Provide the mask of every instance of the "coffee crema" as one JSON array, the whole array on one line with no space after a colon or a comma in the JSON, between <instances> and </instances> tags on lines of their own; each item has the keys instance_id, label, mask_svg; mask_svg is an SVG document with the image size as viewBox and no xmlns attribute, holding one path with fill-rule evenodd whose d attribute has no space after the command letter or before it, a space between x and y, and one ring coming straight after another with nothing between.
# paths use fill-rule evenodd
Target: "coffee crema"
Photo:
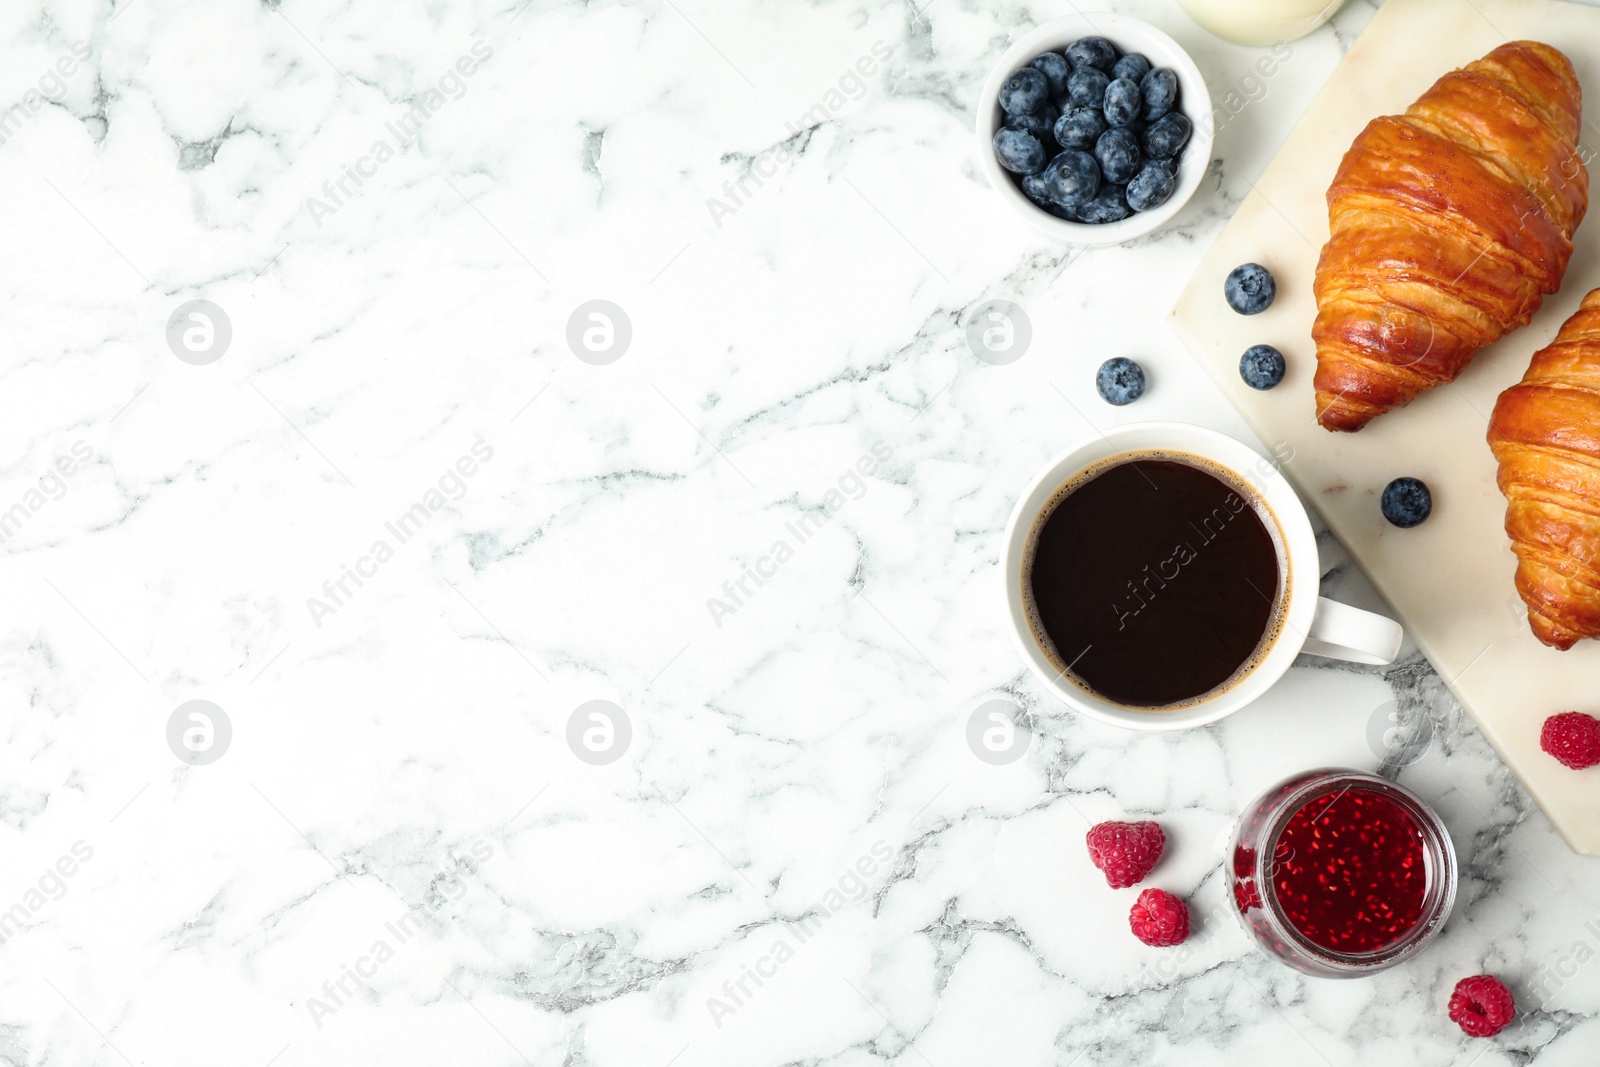
<instances>
[{"instance_id":1,"label":"coffee crema","mask_svg":"<svg viewBox=\"0 0 1600 1067\"><path fill-rule=\"evenodd\" d=\"M1023 599L1036 641L1057 669L1087 691L1107 701L1139 710L1165 711L1195 704L1237 683L1265 657L1279 634L1288 602L1288 576L1280 529L1268 506L1235 473L1208 459L1175 450L1140 450L1106 458L1074 476L1043 507L1030 532L1022 567Z\"/></svg>"}]
</instances>

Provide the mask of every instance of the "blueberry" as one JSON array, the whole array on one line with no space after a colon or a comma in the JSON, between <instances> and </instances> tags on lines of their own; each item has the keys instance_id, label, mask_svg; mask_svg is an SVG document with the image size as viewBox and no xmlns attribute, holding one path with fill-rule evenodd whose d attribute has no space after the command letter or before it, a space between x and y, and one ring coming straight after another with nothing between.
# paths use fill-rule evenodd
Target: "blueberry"
<instances>
[{"instance_id":1,"label":"blueberry","mask_svg":"<svg viewBox=\"0 0 1600 1067\"><path fill-rule=\"evenodd\" d=\"M1118 50L1106 37L1090 36L1081 39L1068 46L1064 52L1074 70L1084 66L1104 72L1110 72L1118 58Z\"/></svg>"},{"instance_id":2,"label":"blueberry","mask_svg":"<svg viewBox=\"0 0 1600 1067\"><path fill-rule=\"evenodd\" d=\"M1176 176L1160 160L1146 163L1128 184L1126 195L1129 206L1135 211L1143 211L1159 206L1171 196L1176 186Z\"/></svg>"},{"instance_id":3,"label":"blueberry","mask_svg":"<svg viewBox=\"0 0 1600 1067\"><path fill-rule=\"evenodd\" d=\"M1126 78L1137 82L1152 69L1150 62L1142 54L1130 53L1121 58L1112 68L1110 73L1113 78Z\"/></svg>"},{"instance_id":4,"label":"blueberry","mask_svg":"<svg viewBox=\"0 0 1600 1067\"><path fill-rule=\"evenodd\" d=\"M1012 73L999 90L999 102L1003 111L1009 115L1033 112L1043 107L1049 97L1049 83L1044 73L1032 67L1025 67Z\"/></svg>"},{"instance_id":5,"label":"blueberry","mask_svg":"<svg viewBox=\"0 0 1600 1067\"><path fill-rule=\"evenodd\" d=\"M1064 148L1091 149L1107 127L1103 112L1100 108L1071 108L1064 112L1053 127L1054 139Z\"/></svg>"},{"instance_id":6,"label":"blueberry","mask_svg":"<svg viewBox=\"0 0 1600 1067\"><path fill-rule=\"evenodd\" d=\"M1143 117L1149 122L1161 117L1171 111L1176 102L1178 94L1178 81L1174 72L1165 68L1158 68L1150 71L1141 79L1140 86L1144 101L1144 110Z\"/></svg>"},{"instance_id":7,"label":"blueberry","mask_svg":"<svg viewBox=\"0 0 1600 1067\"><path fill-rule=\"evenodd\" d=\"M1390 523L1401 528L1415 527L1425 521L1431 513L1432 504L1431 493L1426 484L1414 477L1400 477L1390 482L1383 491L1381 499L1381 509L1384 516Z\"/></svg>"},{"instance_id":8,"label":"blueberry","mask_svg":"<svg viewBox=\"0 0 1600 1067\"><path fill-rule=\"evenodd\" d=\"M1110 404L1121 406L1134 402L1143 394L1145 387L1145 375L1139 364L1124 357L1115 357L1102 364L1096 375L1096 386L1100 396Z\"/></svg>"},{"instance_id":9,"label":"blueberry","mask_svg":"<svg viewBox=\"0 0 1600 1067\"><path fill-rule=\"evenodd\" d=\"M1286 370L1286 363L1281 353L1273 346L1262 344L1250 347L1241 357L1239 369L1242 378L1251 388L1264 391L1274 388L1282 381Z\"/></svg>"},{"instance_id":10,"label":"blueberry","mask_svg":"<svg viewBox=\"0 0 1600 1067\"><path fill-rule=\"evenodd\" d=\"M1055 143L1053 138L1052 129L1059 116L1058 109L1053 105L1046 105L1041 111L1008 116L1008 125L1034 134L1046 148L1047 152L1053 149Z\"/></svg>"},{"instance_id":11,"label":"blueberry","mask_svg":"<svg viewBox=\"0 0 1600 1067\"><path fill-rule=\"evenodd\" d=\"M1094 157L1086 152L1067 148L1049 162L1041 176L1045 184L1048 197L1055 204L1071 209L1092 198L1098 190L1100 183L1100 171Z\"/></svg>"},{"instance_id":12,"label":"blueberry","mask_svg":"<svg viewBox=\"0 0 1600 1067\"><path fill-rule=\"evenodd\" d=\"M1227 276L1224 286L1225 298L1230 307L1240 314L1253 315L1266 310L1272 303L1275 297L1275 282L1272 273L1258 263L1246 263L1236 268Z\"/></svg>"},{"instance_id":13,"label":"blueberry","mask_svg":"<svg viewBox=\"0 0 1600 1067\"><path fill-rule=\"evenodd\" d=\"M993 142L997 159L1005 169L1021 174L1036 174L1046 166L1047 154L1039 138L1027 130L1007 126L998 130L994 136Z\"/></svg>"},{"instance_id":14,"label":"blueberry","mask_svg":"<svg viewBox=\"0 0 1600 1067\"><path fill-rule=\"evenodd\" d=\"M1044 74L1047 80L1050 96L1059 97L1065 93L1068 77L1070 73L1070 66L1067 60L1061 53L1045 52L1031 61L1030 66Z\"/></svg>"},{"instance_id":15,"label":"blueberry","mask_svg":"<svg viewBox=\"0 0 1600 1067\"><path fill-rule=\"evenodd\" d=\"M1109 83L1105 94L1103 108L1108 123L1114 127L1125 127L1141 114L1143 105L1142 97L1138 85L1132 80L1119 78Z\"/></svg>"},{"instance_id":16,"label":"blueberry","mask_svg":"<svg viewBox=\"0 0 1600 1067\"><path fill-rule=\"evenodd\" d=\"M1143 161L1137 138L1128 130L1121 128L1111 128L1097 140L1094 155L1101 168L1102 175L1107 182L1118 184L1128 183L1139 171Z\"/></svg>"},{"instance_id":17,"label":"blueberry","mask_svg":"<svg viewBox=\"0 0 1600 1067\"><path fill-rule=\"evenodd\" d=\"M1125 186L1103 182L1094 198L1080 205L1076 211L1077 221L1092 224L1103 224L1122 220L1132 214L1125 199Z\"/></svg>"},{"instance_id":18,"label":"blueberry","mask_svg":"<svg viewBox=\"0 0 1600 1067\"><path fill-rule=\"evenodd\" d=\"M1024 194L1035 206L1056 217L1069 221L1078 221L1075 213L1052 202L1049 198L1048 187L1041 175L1025 175L1019 177L1018 183Z\"/></svg>"},{"instance_id":19,"label":"blueberry","mask_svg":"<svg viewBox=\"0 0 1600 1067\"><path fill-rule=\"evenodd\" d=\"M1049 188L1042 175L1026 175L1020 177L1018 181L1023 192L1034 205L1054 216L1069 221L1078 221L1076 213L1053 202L1049 197Z\"/></svg>"},{"instance_id":20,"label":"blueberry","mask_svg":"<svg viewBox=\"0 0 1600 1067\"><path fill-rule=\"evenodd\" d=\"M1073 69L1068 81L1068 98L1072 107L1088 107L1099 108L1103 106L1106 92L1110 82L1108 75L1102 71L1093 67L1081 66Z\"/></svg>"},{"instance_id":21,"label":"blueberry","mask_svg":"<svg viewBox=\"0 0 1600 1067\"><path fill-rule=\"evenodd\" d=\"M1183 113L1171 112L1150 124L1144 132L1143 143L1145 155L1150 158L1167 159L1176 157L1190 138L1193 128L1191 121Z\"/></svg>"}]
</instances>

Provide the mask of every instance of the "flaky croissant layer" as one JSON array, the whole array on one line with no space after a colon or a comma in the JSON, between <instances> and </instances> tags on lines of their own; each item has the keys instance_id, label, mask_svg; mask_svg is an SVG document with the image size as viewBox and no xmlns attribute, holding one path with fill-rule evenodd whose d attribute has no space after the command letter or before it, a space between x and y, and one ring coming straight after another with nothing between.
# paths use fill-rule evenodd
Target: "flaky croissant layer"
<instances>
[{"instance_id":1,"label":"flaky croissant layer","mask_svg":"<svg viewBox=\"0 0 1600 1067\"><path fill-rule=\"evenodd\" d=\"M1508 503L1505 527L1517 558L1516 587L1527 605L1530 626L1541 642L1564 651L1580 639L1600 636L1600 291L1590 292L1550 345L1536 353L1521 382L1500 394L1491 419L1487 440L1499 464L1498 484Z\"/></svg>"},{"instance_id":2,"label":"flaky croissant layer","mask_svg":"<svg viewBox=\"0 0 1600 1067\"><path fill-rule=\"evenodd\" d=\"M1379 414L1410 402L1421 392L1456 379L1477 349L1526 324L1546 294L1557 291L1572 251L1571 236L1586 212L1588 179L1576 147L1581 121L1581 90L1571 64L1559 50L1536 42L1518 40L1442 78L1402 115L1381 117L1368 124L1347 153L1328 192L1331 238L1322 250L1313 287L1319 310L1313 329L1318 362L1315 384L1318 423L1331 430L1355 431Z\"/></svg>"}]
</instances>

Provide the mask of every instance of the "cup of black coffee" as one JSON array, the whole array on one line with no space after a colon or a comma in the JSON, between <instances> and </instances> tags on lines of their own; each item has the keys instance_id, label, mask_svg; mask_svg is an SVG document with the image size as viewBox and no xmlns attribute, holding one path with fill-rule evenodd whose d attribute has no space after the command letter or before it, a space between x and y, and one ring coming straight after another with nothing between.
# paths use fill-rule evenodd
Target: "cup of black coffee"
<instances>
[{"instance_id":1,"label":"cup of black coffee","mask_svg":"<svg viewBox=\"0 0 1600 1067\"><path fill-rule=\"evenodd\" d=\"M1300 651L1363 663L1391 663L1401 647L1402 630L1393 620L1319 596L1320 564L1310 518L1275 461L1216 431L1175 422L1128 425L1094 437L1057 458L1025 489L1008 523L1004 560L1007 609L1023 658L1046 685L1072 707L1101 721L1142 730L1178 729L1212 722L1251 702L1280 678Z\"/></svg>"}]
</instances>

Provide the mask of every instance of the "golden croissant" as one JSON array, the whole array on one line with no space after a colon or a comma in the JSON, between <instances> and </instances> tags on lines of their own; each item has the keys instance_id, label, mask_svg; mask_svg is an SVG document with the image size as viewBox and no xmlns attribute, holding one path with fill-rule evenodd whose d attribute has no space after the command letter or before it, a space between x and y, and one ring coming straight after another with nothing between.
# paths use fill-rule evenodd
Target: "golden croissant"
<instances>
[{"instance_id":1,"label":"golden croissant","mask_svg":"<svg viewBox=\"0 0 1600 1067\"><path fill-rule=\"evenodd\" d=\"M1546 295L1558 289L1573 249L1571 238L1587 209L1587 173L1577 148L1581 117L1581 90L1570 61L1559 50L1536 42L1518 40L1440 79L1404 114L1371 121L1347 152L1328 192L1331 235L1320 256L1313 288L1319 310L1313 329L1319 366L1315 378L1317 420L1328 430L1352 431L1431 388L1455 380L1477 350L1527 323Z\"/></svg>"},{"instance_id":2,"label":"golden croissant","mask_svg":"<svg viewBox=\"0 0 1600 1067\"><path fill-rule=\"evenodd\" d=\"M1589 293L1550 345L1536 353L1521 382L1500 394L1490 421L1488 441L1498 463L1498 484L1508 503L1505 526L1517 558L1516 587L1528 607L1529 626L1543 643L1565 651L1581 638L1600 636L1600 291Z\"/></svg>"}]
</instances>

